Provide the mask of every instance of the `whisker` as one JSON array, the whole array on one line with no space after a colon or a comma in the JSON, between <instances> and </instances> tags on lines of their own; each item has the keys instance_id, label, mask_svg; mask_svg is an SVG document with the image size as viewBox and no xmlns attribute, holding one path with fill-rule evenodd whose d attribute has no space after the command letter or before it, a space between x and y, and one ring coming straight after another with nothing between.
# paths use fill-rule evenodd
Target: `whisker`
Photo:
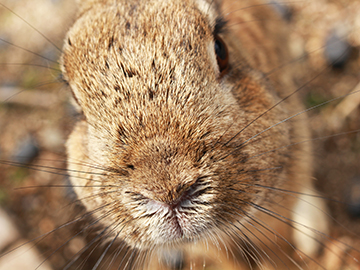
<instances>
[{"instance_id":1,"label":"whisker","mask_svg":"<svg viewBox=\"0 0 360 270\"><path fill-rule=\"evenodd\" d=\"M57 68L55 68L48 66L38 64L24 63L0 63L0 65L5 66L26 66L37 67L44 68L50 70L56 71L57 72L61 72L61 70ZM0 4L1 6L1 2Z\"/></svg>"},{"instance_id":2,"label":"whisker","mask_svg":"<svg viewBox=\"0 0 360 270\"><path fill-rule=\"evenodd\" d=\"M318 243L327 249L335 255L340 258L335 252L328 247L326 246L319 240L310 236L306 233L302 231L298 228L293 225L292 223L294 223L315 233L320 236L321 236L326 239L331 239L339 243L346 245L350 248L355 250L359 252L359 251L349 246L345 243L343 243L337 239L327 234L310 227L300 223L293 220L268 209L262 206L252 203L249 204L253 206L253 207L262 212L269 215L269 216L278 220L293 228L294 229L311 238ZM343 250L346 254L356 261L358 260L348 252L349 251ZM310 257L307 257L311 260L314 260ZM280 205L278 206L280 206L284 208L284 206ZM305 256L306 254L302 252Z\"/></svg>"},{"instance_id":3,"label":"whisker","mask_svg":"<svg viewBox=\"0 0 360 270\"><path fill-rule=\"evenodd\" d=\"M104 258L106 254L110 248L114 243L124 228L126 224L126 221L125 223L121 229L119 230L118 231L113 239L108 245L96 263L93 268L93 270L97 269L100 264ZM122 224L122 223L124 220L121 222L116 226L112 230L113 233L117 227Z\"/></svg>"},{"instance_id":4,"label":"whisker","mask_svg":"<svg viewBox=\"0 0 360 270\"><path fill-rule=\"evenodd\" d=\"M77 199L72 201L66 205L61 208L62 210L72 205L77 203L81 203L83 201L96 198L100 195L101 196L107 195L112 193L116 193L119 191L115 190L110 191L102 192L90 195L80 198Z\"/></svg>"},{"instance_id":5,"label":"whisker","mask_svg":"<svg viewBox=\"0 0 360 270\"><path fill-rule=\"evenodd\" d=\"M39 238L40 240L39 241L35 243L32 247L33 247L41 241L46 237L51 234L61 229L80 221L90 216L94 213L108 206L109 205L103 205L98 208L94 210L90 211L79 217L71 221L65 223L50 231L46 233L36 237L20 245L15 248L8 251L2 254L0 254L0 258L5 256L14 251L28 244L37 241Z\"/></svg>"},{"instance_id":6,"label":"whisker","mask_svg":"<svg viewBox=\"0 0 360 270\"><path fill-rule=\"evenodd\" d=\"M256 220L260 220L237 206L238 205L233 205L233 207L240 211L244 214L237 213L233 213L234 216L238 216L241 218L247 217L254 222L262 227L273 235L275 235L280 238L292 248L296 253L297 250L289 241L276 231L265 224L261 221ZM300 269L302 269L283 249L275 242L272 240L254 224L247 219L246 224L249 224L263 236L268 240L284 255L295 265ZM254 237L264 246L276 257L283 263L285 267L289 268L283 260L276 254L272 248L271 248L248 228L241 222L237 222L237 224L241 225L248 233ZM232 223L232 226L242 233L244 237L249 238L236 224ZM273 264L277 268L275 264L269 255L261 248L260 249ZM253 242L252 246L254 249L256 245ZM247 203L243 199L242 202ZM235 234L240 237L237 233ZM248 240L252 243L250 239Z\"/></svg>"},{"instance_id":7,"label":"whisker","mask_svg":"<svg viewBox=\"0 0 360 270\"><path fill-rule=\"evenodd\" d=\"M264 257L264 256L268 259L270 260L271 264L273 264L273 266L276 266L275 263L265 251L257 246L244 231L239 228L235 224L231 222L231 226L235 227L233 228L232 228L228 225L225 223L229 221L224 220L222 224L223 226L228 228L231 232L233 234L239 239L241 240L244 245L244 247L240 246L241 245L234 240L236 239L232 239L232 242L237 246L247 262L247 263L252 269L251 263L248 257L248 256L257 264L260 269L264 269L263 268L262 264L266 261ZM250 235L252 235L257 238L254 234L247 229L243 224L239 224L246 230L250 232ZM241 235L238 235L240 231ZM261 242L260 238L258 240ZM258 258L259 255L261 259ZM240 214L237 215L241 216ZM253 253L256 252L256 254Z\"/></svg>"},{"instance_id":8,"label":"whisker","mask_svg":"<svg viewBox=\"0 0 360 270\"><path fill-rule=\"evenodd\" d=\"M293 245L284 237L278 232L257 218L247 213L243 212L248 218L260 226L264 229L282 240L294 250L304 263L306 263L302 258L302 257L299 253L299 249L298 251L294 245ZM279 244L278 244L273 240L272 240L262 231L254 224L250 223L252 227L256 229L258 231L268 240L275 246L276 246L279 251L294 265L299 269L303 269L294 259L283 250ZM275 254L276 257L280 259L283 264L288 268L289 268L284 261L283 262L277 254ZM264 243L262 244L268 249L274 253L272 249L267 245ZM308 256L311 260L313 260L312 258Z\"/></svg>"},{"instance_id":9,"label":"whisker","mask_svg":"<svg viewBox=\"0 0 360 270\"><path fill-rule=\"evenodd\" d=\"M255 8L262 7L270 6L272 4L270 3L263 3L265 4L260 4L248 5L241 8L229 11L223 11L221 15L220 13L220 16L225 17L229 16L230 14L235 13L242 11L246 11L247 9L251 9ZM282 2L278 2L278 4L286 6L286 5L298 3L306 3L306 1L280 1ZM230 9L231 5L229 8Z\"/></svg>"},{"instance_id":10,"label":"whisker","mask_svg":"<svg viewBox=\"0 0 360 270\"><path fill-rule=\"evenodd\" d=\"M358 235L357 235L346 227L329 213L323 210L317 206L312 203L309 202L297 195L300 195L314 198L318 198L324 200L326 200L346 205L347 203L344 202L339 200L335 200L335 199L314 194L310 194L303 192L299 192L273 187L266 186L257 184L252 185L257 186L266 189L285 194L287 194L292 197L296 198L298 200L303 201L318 210L322 213L324 214L334 222L344 229L349 233L354 235L354 236L358 237Z\"/></svg>"},{"instance_id":11,"label":"whisker","mask_svg":"<svg viewBox=\"0 0 360 270\"><path fill-rule=\"evenodd\" d=\"M257 204L241 200L244 203L250 205L260 211L265 213L271 217L276 219L282 222L305 235L311 238L330 251L340 258L335 252L326 246L321 242L317 239L309 235L293 225L294 223L313 232L322 237L326 239L330 239L335 241L346 246L346 247L359 252L358 250L335 238L323 232L314 229L310 227L295 221L284 216L276 213L271 210ZM290 212L294 213L294 211L286 207L281 204L276 203L276 205ZM345 253L353 259L357 261L355 257L352 256L349 252L342 249ZM242 212L246 215L248 215L244 210L234 205L235 208ZM301 250L295 249L303 254L313 261L311 257L301 251ZM286 241L290 246L291 244L285 239L282 240ZM273 204L275 202L266 201ZM238 192L243 192L242 190ZM317 263L316 261L313 262ZM276 235L279 236L281 235Z\"/></svg>"},{"instance_id":12,"label":"whisker","mask_svg":"<svg viewBox=\"0 0 360 270\"><path fill-rule=\"evenodd\" d=\"M58 62L48 58L42 55L32 51L20 46L16 45L15 44L8 41L2 38L0 38L0 42L1 41L14 47L22 50L26 52L30 53L43 59L53 63L58 63Z\"/></svg>"},{"instance_id":13,"label":"whisker","mask_svg":"<svg viewBox=\"0 0 360 270\"><path fill-rule=\"evenodd\" d=\"M62 52L62 50L53 42L45 35L38 30L37 28L32 25L26 20L12 10L6 6L4 4L0 3L1 6L13 14L21 20L33 30L36 32L43 38L48 42L55 48L60 52Z\"/></svg>"},{"instance_id":14,"label":"whisker","mask_svg":"<svg viewBox=\"0 0 360 270\"><path fill-rule=\"evenodd\" d=\"M297 142L282 146L265 152L251 157L246 160L247 161L251 159L256 158L269 153L275 152L284 148L285 148L301 144L306 143L312 142L320 140L325 140L329 138L333 138L335 137L347 135L351 134L358 133L360 132L360 129L359 129L351 131L343 132L331 135L319 137Z\"/></svg>"},{"instance_id":15,"label":"whisker","mask_svg":"<svg viewBox=\"0 0 360 270\"><path fill-rule=\"evenodd\" d=\"M234 205L234 207L241 211L244 215L264 229L273 235L279 238L287 244L290 248L294 250L302 261L306 264L301 255L302 254L322 268L325 269L313 259L313 258L299 250L292 244L283 236L278 232L265 223L254 216L247 213L243 210ZM272 240L261 230L254 224L247 219L246 224L250 224L252 228L253 228L257 231L274 245L289 261L299 269L304 269L300 265L275 242ZM252 235L259 241L283 263L285 267L289 269L289 266L267 245L251 231L243 224L238 223L243 227ZM291 223L280 220L290 227ZM232 225L240 231L242 231L236 225ZM240 217L244 216L238 214ZM271 215L271 217L275 217ZM264 249L259 249L262 250Z\"/></svg>"},{"instance_id":16,"label":"whisker","mask_svg":"<svg viewBox=\"0 0 360 270\"><path fill-rule=\"evenodd\" d=\"M52 256L59 250L76 237L88 229L99 223L101 220L107 217L111 214L114 209L110 209L103 214L94 221L87 225L78 232L57 248L44 260L42 264ZM78 252L75 254L76 258L76 259L72 258L70 262L65 266L65 269L69 269L69 268L79 257L82 254L94 243L99 239L100 239L104 236L103 235L115 222L114 223L107 226L94 238L84 247ZM110 202L107 206L111 206ZM39 267L41 266L40 264Z\"/></svg>"},{"instance_id":17,"label":"whisker","mask_svg":"<svg viewBox=\"0 0 360 270\"><path fill-rule=\"evenodd\" d=\"M103 173L98 173L94 172L82 171L58 167L49 166L36 164L32 164L24 163L13 161L0 159L0 164L8 165L18 167L22 167L30 169L36 170L36 168L40 168L49 169L57 171L73 172L91 175L97 175L102 176L105 174ZM64 163L73 164L98 170L106 172L119 172L119 169L115 170L112 168L99 166L95 166L96 162L92 163L92 164L84 162L74 162L70 160L44 159L37 159L38 161L57 162ZM47 172L51 173L51 171L45 171L43 172ZM21 156L17 157L21 159Z\"/></svg>"},{"instance_id":18,"label":"whisker","mask_svg":"<svg viewBox=\"0 0 360 270\"><path fill-rule=\"evenodd\" d=\"M265 76L270 76L280 70L288 66L306 58L307 56L308 55L303 55L299 57L282 64L269 71L265 72ZM309 54L313 54L317 52L319 52L323 49L326 48L327 45L323 45L309 52ZM346 39L346 37L350 34L345 34L342 36L338 38L340 39L329 44L335 44L342 40ZM348 48L336 59L340 59L351 50ZM327 67L331 67L330 63Z\"/></svg>"},{"instance_id":19,"label":"whisker","mask_svg":"<svg viewBox=\"0 0 360 270\"><path fill-rule=\"evenodd\" d=\"M88 175L106 176L106 174L93 172L80 171L69 169L40 165L32 164L27 164L16 162L4 160L0 160L0 164L1 164L18 167L21 168L25 168L30 170L44 172L49 173L54 175L67 176L71 173L78 173ZM77 176L71 176L78 179L83 179L88 180L94 182L103 182L100 180L88 179L88 177L84 176L83 177ZM29 188L42 187L47 187L45 186L29 186L25 187L21 187L15 188L16 190ZM61 187L61 185L55 185L51 187ZM106 171L110 172L111 170L102 169ZM63 171L65 173L60 173Z\"/></svg>"},{"instance_id":20,"label":"whisker","mask_svg":"<svg viewBox=\"0 0 360 270\"><path fill-rule=\"evenodd\" d=\"M76 185L71 184L67 185L42 185L30 186L14 188L14 190L34 189L37 188L63 188L74 187L91 188L98 187L102 188L107 187L113 187L117 188L119 186L113 185Z\"/></svg>"},{"instance_id":21,"label":"whisker","mask_svg":"<svg viewBox=\"0 0 360 270\"><path fill-rule=\"evenodd\" d=\"M227 155L228 156L232 154L239 148L245 145L250 141L269 130L295 117L322 106L329 103L340 99L350 95L355 94L360 92L360 90L358 90L330 100L314 106L310 108L306 109L287 118L267 128L256 134L248 139L247 139L238 146L237 145L237 149ZM265 112L261 114L253 120L237 133L228 141L223 145L225 146L236 137L243 131L256 121L259 119L272 109L274 108L286 99L297 92L300 88L294 92L280 101L269 109L265 111ZM330 137L335 135L331 135L329 136L324 136L324 139ZM348 132L344 132L337 135L342 135L347 133ZM355 133L360 131L360 130L357 130L352 133ZM310 139L306 141L310 141L315 139ZM299 143L297 143L292 144L295 145Z\"/></svg>"},{"instance_id":22,"label":"whisker","mask_svg":"<svg viewBox=\"0 0 360 270\"><path fill-rule=\"evenodd\" d=\"M334 98L327 101L314 106L304 110L289 117L284 119L277 123L271 126L256 134L239 145L238 147L240 147L253 139L257 137L263 133L279 125L295 117L317 108L323 106L336 100L342 99L343 98L347 96L355 94L360 93L360 90L357 90L339 97ZM336 136L346 134L345 132L343 133L335 134L335 135ZM328 135L330 136L326 136L323 138L329 138L327 137L335 136L334 135ZM360 130L357 130L353 132L359 132Z\"/></svg>"}]
</instances>

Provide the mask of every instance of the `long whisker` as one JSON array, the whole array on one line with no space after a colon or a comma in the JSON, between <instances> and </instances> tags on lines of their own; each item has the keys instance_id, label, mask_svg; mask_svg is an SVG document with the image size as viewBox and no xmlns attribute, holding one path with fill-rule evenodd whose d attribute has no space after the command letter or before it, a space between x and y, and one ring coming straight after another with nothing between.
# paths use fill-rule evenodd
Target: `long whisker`
<instances>
[{"instance_id":1,"label":"long whisker","mask_svg":"<svg viewBox=\"0 0 360 270\"><path fill-rule=\"evenodd\" d=\"M325 268L323 267L314 259L300 250L299 250L293 245L283 236L281 234L270 227L262 221L246 212L242 209L234 205L235 208L243 213L247 217L261 227L272 234L279 238L292 248L303 261L305 263L306 263L302 258L302 254L307 258L312 261L325 270ZM254 224L247 219L247 224L249 224L257 231L277 247L277 249L299 269L303 269L298 263L280 247L277 243L272 240L262 231ZM269 246L268 246L251 231L244 225L240 223L249 233L258 239L264 246L278 257L282 262L288 269L288 267ZM283 216L276 217L269 213L275 213L269 210L267 214L273 218L275 218L289 226L295 229L297 229L291 224L291 220L287 221L283 219ZM246 203L251 204L253 203L243 202ZM236 228L241 231L237 226ZM322 246L323 244L318 241ZM282 205L278 205L284 208ZM315 240L317 239L312 238Z\"/></svg>"},{"instance_id":2,"label":"long whisker","mask_svg":"<svg viewBox=\"0 0 360 270\"><path fill-rule=\"evenodd\" d=\"M254 135L240 144L237 148L238 148L244 145L253 139L257 137L267 131L291 119L307 112L313 110L317 108L325 105L336 100L338 100L347 96L355 94L360 93L360 89L347 94L340 96L311 107L293 115L284 119ZM274 108L301 89L303 87L299 88L294 92L289 95L264 112L257 117L248 124L237 133L228 141L224 144L225 146L242 132L256 121L259 119L272 109ZM318 77L316 75L313 79L313 80Z\"/></svg>"},{"instance_id":3,"label":"long whisker","mask_svg":"<svg viewBox=\"0 0 360 270\"><path fill-rule=\"evenodd\" d=\"M50 70L56 71L57 72L61 72L61 70L57 68L55 68L48 66L38 64L24 63L0 63L0 65L7 66L26 66L37 67L44 68Z\"/></svg>"},{"instance_id":4,"label":"long whisker","mask_svg":"<svg viewBox=\"0 0 360 270\"><path fill-rule=\"evenodd\" d=\"M238 147L240 147L258 136L271 129L291 119L300 115L308 112L317 108L325 105L336 100L342 99L343 98L347 96L355 94L360 93L360 89L356 91L352 92L339 97L334 98L327 101L314 106L297 113L287 118L286 118L271 126L256 134L239 145ZM341 133L338 135L341 135L345 133ZM356 130L357 133L360 130ZM331 135L324 137L330 137ZM338 134L335 135L336 137Z\"/></svg>"},{"instance_id":5,"label":"long whisker","mask_svg":"<svg viewBox=\"0 0 360 270\"><path fill-rule=\"evenodd\" d=\"M67 222L48 232L32 239L20 245L15 248L8 251L0 255L0 258L5 256L14 251L30 243L37 241L32 247L33 247L41 241L46 237L51 234L66 227L82 220L90 216L94 213L101 210L102 209L107 207L109 205L105 204L96 209L92 211L90 211L79 217L71 221Z\"/></svg>"},{"instance_id":6,"label":"long whisker","mask_svg":"<svg viewBox=\"0 0 360 270\"><path fill-rule=\"evenodd\" d=\"M0 3L1 6L13 14L21 20L33 30L36 32L47 41L52 45L60 52L62 52L62 50L53 42L45 35L41 32L35 27L32 25L26 20L12 10L6 6L4 4Z\"/></svg>"},{"instance_id":7,"label":"long whisker","mask_svg":"<svg viewBox=\"0 0 360 270\"><path fill-rule=\"evenodd\" d=\"M8 41L2 38L0 38L0 42L1 41L10 45L14 47L22 50L32 54L41 58L50 62L54 63L58 63L58 62L46 57L42 55L32 51L20 46L16 45L15 44Z\"/></svg>"},{"instance_id":8,"label":"long whisker","mask_svg":"<svg viewBox=\"0 0 360 270\"><path fill-rule=\"evenodd\" d=\"M114 243L117 239L120 234L125 227L126 223L126 221L124 224L124 220L120 222L119 223L119 224L113 228L111 233L113 233L118 226L122 224L123 224L122 228L119 230L118 231L113 239L108 245L96 263L93 268L93 270L97 269L100 264L104 258L106 254L110 248Z\"/></svg>"},{"instance_id":9,"label":"long whisker","mask_svg":"<svg viewBox=\"0 0 360 270\"><path fill-rule=\"evenodd\" d=\"M251 266L248 256L258 265L261 270L262 268L262 264L266 261L263 255L261 254L264 254L266 258L270 261L273 266L276 266L276 264L266 252L266 251L260 248L250 239L249 235L239 228L236 224L232 223L231 222L231 226L233 226L233 228L229 227L229 225L225 224L229 221L224 220L224 222L221 222L222 226L228 228L231 232L236 237L241 240L245 247L241 247L239 243L236 242L238 241L233 240L233 242L240 250L244 257L247 261L248 265ZM261 243L263 243L260 239L251 232L247 227L240 223L241 226L252 235ZM274 253L275 257L277 255L272 251ZM240 213L238 215L241 217ZM259 256L261 259L257 258ZM256 254L253 253L256 252Z\"/></svg>"},{"instance_id":10,"label":"long whisker","mask_svg":"<svg viewBox=\"0 0 360 270\"><path fill-rule=\"evenodd\" d=\"M107 217L112 213L114 209L110 209L104 214L103 214L94 221L83 228L77 233L70 238L60 246L51 253L42 263L42 264L52 256L60 249L76 237L88 229L94 226L100 222L103 219ZM111 225L106 226L96 237L81 250L77 253L77 257L81 255L85 250L100 238L101 239L106 231L114 224L109 224ZM71 264L75 262L76 260L72 259L70 263ZM70 267L69 263L64 267ZM111 206L109 203L107 206ZM40 264L39 267L41 266Z\"/></svg>"},{"instance_id":11,"label":"long whisker","mask_svg":"<svg viewBox=\"0 0 360 270\"><path fill-rule=\"evenodd\" d=\"M337 242L345 245L350 248L359 252L359 251L350 246L327 234L293 220L264 207L256 204L254 203L248 203L253 207L262 212L286 224L296 230L299 231L305 235L310 237L315 241L324 246L324 244L319 240L310 236L306 233L302 231L298 228L293 225L294 224L298 225L311 231L322 237L327 239L331 239L337 241ZM345 253L357 262L359 261L355 258L356 257L351 256L349 252L345 250L344 251ZM337 256L338 256L334 251L327 247L326 248L330 251ZM280 205L278 206L280 206L284 208L284 206ZM310 256L309 259L313 260Z\"/></svg>"}]
</instances>

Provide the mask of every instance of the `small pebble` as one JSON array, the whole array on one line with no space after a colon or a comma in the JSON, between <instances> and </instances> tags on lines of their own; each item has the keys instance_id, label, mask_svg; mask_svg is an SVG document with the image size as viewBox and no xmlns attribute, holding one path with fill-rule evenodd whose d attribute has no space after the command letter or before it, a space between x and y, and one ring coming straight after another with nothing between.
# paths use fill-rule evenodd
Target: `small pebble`
<instances>
[{"instance_id":1,"label":"small pebble","mask_svg":"<svg viewBox=\"0 0 360 270\"><path fill-rule=\"evenodd\" d=\"M12 46L8 43L4 41L9 41L10 43L10 37L7 35L3 33L0 33L0 50L4 50Z\"/></svg>"},{"instance_id":2,"label":"small pebble","mask_svg":"<svg viewBox=\"0 0 360 270\"><path fill-rule=\"evenodd\" d=\"M163 255L163 260L168 269L175 270L182 270L184 267L184 255L182 251L180 250L172 249L174 250L167 250L163 252L162 257Z\"/></svg>"},{"instance_id":3,"label":"small pebble","mask_svg":"<svg viewBox=\"0 0 360 270\"><path fill-rule=\"evenodd\" d=\"M0 250L2 250L8 245L15 241L19 236L19 234L10 218L4 210L0 208L0 229L1 227L0 234Z\"/></svg>"},{"instance_id":4,"label":"small pebble","mask_svg":"<svg viewBox=\"0 0 360 270\"><path fill-rule=\"evenodd\" d=\"M356 177L351 181L347 191L346 192L347 207L347 211L352 217L356 218L360 218L360 177Z\"/></svg>"},{"instance_id":5,"label":"small pebble","mask_svg":"<svg viewBox=\"0 0 360 270\"><path fill-rule=\"evenodd\" d=\"M15 150L13 155L12 158L13 161L21 163L28 163L30 162L38 155L39 151L39 145L36 140L33 136L29 136L22 141Z\"/></svg>"},{"instance_id":6,"label":"small pebble","mask_svg":"<svg viewBox=\"0 0 360 270\"><path fill-rule=\"evenodd\" d=\"M325 49L324 53L325 57L330 65L331 65L335 68L343 68L345 64L346 64L350 57L351 50L351 46L348 42L348 41L344 39L344 37L337 34L335 30L330 33L326 39L325 44Z\"/></svg>"},{"instance_id":7,"label":"small pebble","mask_svg":"<svg viewBox=\"0 0 360 270\"><path fill-rule=\"evenodd\" d=\"M54 126L50 126L42 129L39 134L39 138L42 143L42 146L48 150L57 151L63 147L65 143L65 139L64 139L60 129Z\"/></svg>"},{"instance_id":8,"label":"small pebble","mask_svg":"<svg viewBox=\"0 0 360 270\"><path fill-rule=\"evenodd\" d=\"M292 14L293 15L289 7L285 4L275 0L271 1L269 3L271 6L284 20L289 22L292 18Z\"/></svg>"}]
</instances>

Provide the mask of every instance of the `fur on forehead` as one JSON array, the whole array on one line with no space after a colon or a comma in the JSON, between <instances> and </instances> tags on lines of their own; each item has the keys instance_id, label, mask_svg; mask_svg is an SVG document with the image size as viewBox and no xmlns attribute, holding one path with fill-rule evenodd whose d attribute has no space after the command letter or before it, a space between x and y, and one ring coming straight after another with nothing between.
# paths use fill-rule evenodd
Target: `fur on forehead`
<instances>
[{"instance_id":1,"label":"fur on forehead","mask_svg":"<svg viewBox=\"0 0 360 270\"><path fill-rule=\"evenodd\" d=\"M143 49L143 44L146 40L151 42L151 37L162 43L161 47L167 46L167 42L174 43L182 43L181 39L186 36L190 37L192 43L199 44L196 40L206 36L210 37L215 26L217 16L216 11L216 3L210 0L164 0L132 1L128 2L124 0L79 0L82 10L77 21L70 30L68 34L67 41L64 45L64 54L62 60L69 59L68 51L74 51L70 54L78 54L79 61L83 55L82 48L86 48L88 54L95 47L97 52L92 52L89 56L95 58L95 63L100 60L96 53L107 54L109 43L105 38L114 36L110 43L120 38L122 45L130 40L136 39L137 43L131 42L130 47L138 47L135 50ZM186 6L188 11L198 9L200 16L186 16L182 12L182 7L185 12ZM64 73L65 77L73 77L69 73L69 69L65 68ZM161 35L166 35L168 40L158 40ZM75 45L77 52L70 48L72 44ZM123 56L132 60L130 56L125 53ZM131 28L140 30L138 31L127 31ZM67 65L72 65L71 61L67 61ZM174 23L171 27L170 20ZM158 17L153 21L154 16ZM134 48L130 50L134 53ZM145 54L150 56L150 52ZM174 36L174 31L177 32Z\"/></svg>"},{"instance_id":2,"label":"fur on forehead","mask_svg":"<svg viewBox=\"0 0 360 270\"><path fill-rule=\"evenodd\" d=\"M201 12L208 15L211 22L215 22L216 16L217 16L216 11L217 7L221 4L221 0L193 0L198 7ZM76 0L77 5L79 8L79 13L82 13L88 9L91 8L92 5L97 4L111 4L116 3L121 4L122 0ZM165 0L161 0L159 1L163 1Z\"/></svg>"},{"instance_id":3,"label":"fur on forehead","mask_svg":"<svg viewBox=\"0 0 360 270\"><path fill-rule=\"evenodd\" d=\"M128 2L124 0L91 0L83 3L93 3L92 7L80 13L77 21L70 30L64 46L64 52L62 58L62 68L64 77L70 83L75 97L87 117L92 116L97 118L103 115L117 113L115 109L128 103L132 107L134 101L128 97L129 89L138 89L131 95L137 95L137 106L149 103L149 89L159 97L165 96L168 91L177 92L175 103L192 96L191 100L197 100L206 95L211 102L215 89L209 88L209 80L215 84L218 73L216 63L210 64L216 61L212 44L203 40L211 41L216 19L216 7L215 2L207 2L207 0L153 0ZM186 86L182 80L173 81L171 77L182 78L186 76L189 82L198 81L197 88ZM190 13L188 17L181 9ZM198 59L194 61L187 61L187 59ZM200 88L203 93L199 95ZM105 113L105 108L110 108ZM116 90L120 86L121 91Z\"/></svg>"}]
</instances>

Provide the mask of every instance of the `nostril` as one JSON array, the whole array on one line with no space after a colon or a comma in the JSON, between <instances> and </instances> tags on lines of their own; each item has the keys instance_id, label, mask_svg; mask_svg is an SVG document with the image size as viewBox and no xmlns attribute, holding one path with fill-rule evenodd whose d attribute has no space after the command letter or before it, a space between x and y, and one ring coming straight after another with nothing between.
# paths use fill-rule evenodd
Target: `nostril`
<instances>
[{"instance_id":1,"label":"nostril","mask_svg":"<svg viewBox=\"0 0 360 270\"><path fill-rule=\"evenodd\" d=\"M184 195L181 193L185 193L187 194L192 190L196 188L196 186L198 186L202 178L201 177L193 178L193 180L189 181L188 181L184 184L178 184L177 188L176 189L177 194L179 194Z\"/></svg>"},{"instance_id":2,"label":"nostril","mask_svg":"<svg viewBox=\"0 0 360 270\"><path fill-rule=\"evenodd\" d=\"M179 184L176 189L176 193L179 194L185 190L186 188L186 186L182 184Z\"/></svg>"},{"instance_id":3,"label":"nostril","mask_svg":"<svg viewBox=\"0 0 360 270\"><path fill-rule=\"evenodd\" d=\"M128 190L123 193L131 197L131 199L136 201L139 202L146 200L149 200L149 198L138 192L134 192Z\"/></svg>"},{"instance_id":4,"label":"nostril","mask_svg":"<svg viewBox=\"0 0 360 270\"><path fill-rule=\"evenodd\" d=\"M180 184L179 182L172 186L171 183L165 183L162 185L151 186L140 188L135 186L128 192L124 192L130 195L131 199L140 203L145 204L151 201L157 202L159 204L170 209L175 209L180 207L187 206L202 199L200 198L203 193L207 193L209 185L203 181L203 177L195 177L188 181L182 181Z\"/></svg>"},{"instance_id":5,"label":"nostril","mask_svg":"<svg viewBox=\"0 0 360 270\"><path fill-rule=\"evenodd\" d=\"M129 169L134 170L135 169L134 165L130 164L129 163L126 167Z\"/></svg>"}]
</instances>

